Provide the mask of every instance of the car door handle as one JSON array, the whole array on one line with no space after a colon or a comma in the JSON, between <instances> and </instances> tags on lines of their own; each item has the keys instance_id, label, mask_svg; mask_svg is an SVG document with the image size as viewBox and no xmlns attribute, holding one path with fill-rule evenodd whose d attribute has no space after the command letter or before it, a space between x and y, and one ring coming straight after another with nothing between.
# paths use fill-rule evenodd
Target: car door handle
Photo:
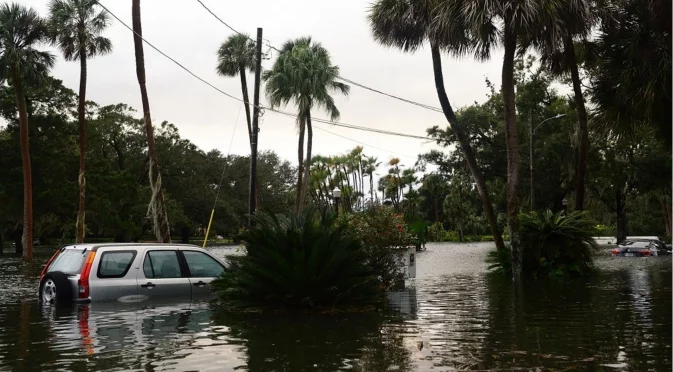
<instances>
[{"instance_id":1,"label":"car door handle","mask_svg":"<svg viewBox=\"0 0 673 372\"><path fill-rule=\"evenodd\" d=\"M198 287L203 287L208 283L206 283L202 281L197 281L199 282L193 283L193 284Z\"/></svg>"},{"instance_id":2,"label":"car door handle","mask_svg":"<svg viewBox=\"0 0 673 372\"><path fill-rule=\"evenodd\" d=\"M149 282L140 286L143 288L146 288L151 289L155 287L155 285L153 283Z\"/></svg>"}]
</instances>

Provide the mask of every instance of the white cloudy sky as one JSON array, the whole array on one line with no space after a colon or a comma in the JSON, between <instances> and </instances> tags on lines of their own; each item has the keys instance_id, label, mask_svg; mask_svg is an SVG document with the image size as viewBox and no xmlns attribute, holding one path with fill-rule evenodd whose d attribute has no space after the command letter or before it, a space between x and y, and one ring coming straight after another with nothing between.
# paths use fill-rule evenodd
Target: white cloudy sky
<instances>
[{"instance_id":1,"label":"white cloudy sky","mask_svg":"<svg viewBox=\"0 0 673 372\"><path fill-rule=\"evenodd\" d=\"M412 55L378 45L371 36L366 17L371 1L355 0L329 1L301 0L261 0L235 1L201 0L217 15L236 29L254 36L258 27L264 27L264 38L279 47L287 39L310 35L328 49L344 77L380 90L433 106L439 106L434 87L429 49L421 50ZM226 154L241 105L194 78L155 51L145 46L145 58L150 105L155 123L166 120L177 125L181 134L205 150L217 148ZM220 23L195 0L142 0L143 37L198 75L224 91L240 97L239 78L222 78L215 73L216 49L232 32ZM442 114L404 103L357 87L352 87L349 97L336 97L342 115L340 122L424 136L426 127L447 124ZM135 71L132 33L115 20L106 35L114 45L114 53L89 61L87 98L103 105L124 102L140 111L141 105ZM386 161L394 156L400 157L404 165L412 165L418 153L427 151L435 146L421 140L397 137L335 127L316 123L316 127L326 129L351 140L318 130L314 131L314 151L326 155L346 152L358 144L364 145L365 153ZM447 91L454 108L484 100L487 92L484 82L485 76L499 86L501 54L497 53L488 63L480 63L469 58L457 60L445 55L443 66ZM260 150L270 149L296 163L296 135L294 119L268 112L261 123ZM79 78L79 63L65 62L60 57L52 73L72 89L77 90ZM100 0L113 13L130 26L131 22L131 0ZM249 152L244 116L240 115L231 153L244 154ZM48 0L20 0L23 4L33 7L43 15L47 14ZM248 79L251 100L253 75ZM274 60L267 60L263 63L268 69ZM326 117L320 112L315 112L313 117ZM294 107L286 107L285 111L295 111Z\"/></svg>"}]
</instances>

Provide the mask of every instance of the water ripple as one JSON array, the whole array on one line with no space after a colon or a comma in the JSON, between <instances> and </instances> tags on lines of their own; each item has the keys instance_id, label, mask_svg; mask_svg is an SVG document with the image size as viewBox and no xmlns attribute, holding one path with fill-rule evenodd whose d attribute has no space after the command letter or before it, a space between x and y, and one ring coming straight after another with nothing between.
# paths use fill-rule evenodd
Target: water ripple
<instances>
[{"instance_id":1,"label":"water ripple","mask_svg":"<svg viewBox=\"0 0 673 372\"><path fill-rule=\"evenodd\" d=\"M332 316L234 316L215 312L201 305L183 304L146 309L120 306L108 308L98 306L44 307L35 301L37 281L43 258L27 265L16 258L2 258L3 269L0 273L0 370L25 370L64 371L83 370L166 371L185 370L312 371L353 370L357 371L410 370L449 371L463 369L477 370L550 369L599 370L605 368L627 370L671 370L671 258L624 260L602 257L596 262L602 272L592 278L560 283L527 283L522 290L514 288L509 280L487 276L483 259L490 244L428 244L428 250L417 255L418 278L409 282L405 290L388 294L393 311L383 314ZM220 256L236 253L232 248L214 250Z\"/></svg>"}]
</instances>

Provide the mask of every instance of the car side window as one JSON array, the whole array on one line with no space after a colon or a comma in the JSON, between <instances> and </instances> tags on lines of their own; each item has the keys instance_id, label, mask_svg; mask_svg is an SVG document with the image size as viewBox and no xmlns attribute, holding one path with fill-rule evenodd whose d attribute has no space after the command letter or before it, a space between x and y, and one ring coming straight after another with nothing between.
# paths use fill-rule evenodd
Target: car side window
<instances>
[{"instance_id":1,"label":"car side window","mask_svg":"<svg viewBox=\"0 0 673 372\"><path fill-rule=\"evenodd\" d=\"M143 270L146 278L150 279L173 278L178 278L182 277L181 271L178 258L176 251L148 251L143 263Z\"/></svg>"},{"instance_id":2,"label":"car side window","mask_svg":"<svg viewBox=\"0 0 673 372\"><path fill-rule=\"evenodd\" d=\"M224 270L223 265L205 253L196 251L183 251L184 256L191 275L193 277L219 277Z\"/></svg>"},{"instance_id":3,"label":"car side window","mask_svg":"<svg viewBox=\"0 0 673 372\"><path fill-rule=\"evenodd\" d=\"M103 252L101 256L97 274L98 278L122 278L127 274L136 255L136 251L110 251L108 252Z\"/></svg>"}]
</instances>

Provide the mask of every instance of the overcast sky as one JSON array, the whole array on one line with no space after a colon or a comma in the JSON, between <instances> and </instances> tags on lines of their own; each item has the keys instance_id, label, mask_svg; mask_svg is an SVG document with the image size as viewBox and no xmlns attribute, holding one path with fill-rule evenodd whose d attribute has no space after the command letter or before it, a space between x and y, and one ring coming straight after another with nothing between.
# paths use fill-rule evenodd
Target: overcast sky
<instances>
[{"instance_id":1,"label":"overcast sky","mask_svg":"<svg viewBox=\"0 0 673 372\"><path fill-rule=\"evenodd\" d=\"M341 68L341 76L388 93L433 106L439 106L434 85L430 53L428 47L410 55L378 45L373 39L366 20L371 1L260 0L235 1L201 0L216 14L236 30L255 36L257 26L264 29L264 38L279 48L288 39L310 35L331 53L332 62ZM178 126L181 135L207 151L216 148L227 154L236 119L242 111L235 131L231 153L249 154L245 120L240 103L224 96L193 77L149 47L145 45L145 62L151 111L155 124L166 120ZM143 37L201 77L228 93L240 97L240 79L224 78L215 74L216 52L221 43L232 33L195 0L142 0ZM141 113L141 101L135 71L132 33L115 19L106 34L115 47L111 54L88 61L87 98L103 105L126 102ZM442 114L411 105L353 86L348 97L336 96L336 102L341 112L340 122L424 136L426 128L436 125L447 126ZM345 152L359 144L363 146L366 154L376 156L384 162L395 156L401 158L403 165L413 165L416 155L436 147L421 140L384 135L315 123L314 127L328 130L347 139L319 130L314 131L313 153L331 155ZM502 53L495 54L490 62L481 63L469 58L458 60L447 55L443 62L446 89L454 109L486 99L485 76L499 86ZM267 112L260 124L259 150L275 150L280 156L296 163L297 135L293 118ZM77 91L79 79L79 62L66 62L60 56L52 74L63 80L65 85ZM112 12L130 26L131 22L131 0L99 0ZM20 0L23 4L33 7L43 15L47 16L48 0ZM269 69L276 55L272 53L271 60L264 61L264 66ZM253 76L248 79L251 100ZM314 117L327 117L321 112L313 112ZM289 106L283 110L294 112L296 107ZM262 92L262 103L267 102Z\"/></svg>"}]
</instances>

